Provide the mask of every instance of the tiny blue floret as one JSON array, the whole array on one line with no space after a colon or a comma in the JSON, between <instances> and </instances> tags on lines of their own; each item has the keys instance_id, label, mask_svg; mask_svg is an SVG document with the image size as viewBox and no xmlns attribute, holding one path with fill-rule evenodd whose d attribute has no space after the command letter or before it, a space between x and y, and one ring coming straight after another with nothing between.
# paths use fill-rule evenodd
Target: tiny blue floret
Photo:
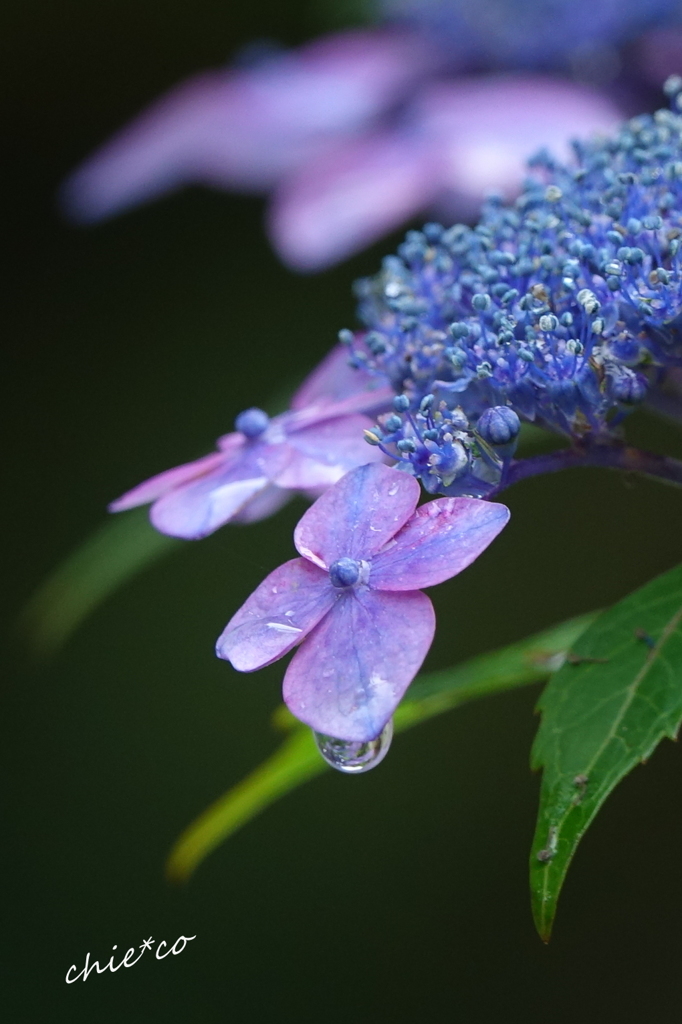
<instances>
[{"instance_id":1,"label":"tiny blue floret","mask_svg":"<svg viewBox=\"0 0 682 1024\"><path fill-rule=\"evenodd\" d=\"M361 564L357 561L348 557L342 557L332 563L329 569L330 580L333 586L337 588L343 588L352 586L356 584L360 578L362 568Z\"/></svg>"},{"instance_id":2,"label":"tiny blue floret","mask_svg":"<svg viewBox=\"0 0 682 1024\"><path fill-rule=\"evenodd\" d=\"M485 410L479 419L477 427L479 434L484 440L493 445L506 445L517 438L520 428L520 421L518 415L510 408L506 406L496 406Z\"/></svg>"},{"instance_id":3,"label":"tiny blue floret","mask_svg":"<svg viewBox=\"0 0 682 1024\"><path fill-rule=\"evenodd\" d=\"M262 409L253 407L243 411L236 417L235 424L235 429L246 437L251 439L259 437L268 427L270 419Z\"/></svg>"}]
</instances>

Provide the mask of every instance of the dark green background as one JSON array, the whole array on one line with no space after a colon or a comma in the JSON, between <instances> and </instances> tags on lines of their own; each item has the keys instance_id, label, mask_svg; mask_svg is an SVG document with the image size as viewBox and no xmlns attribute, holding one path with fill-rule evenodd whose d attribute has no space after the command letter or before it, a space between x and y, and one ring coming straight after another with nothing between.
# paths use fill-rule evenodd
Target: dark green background
<instances>
[{"instance_id":1,"label":"dark green background","mask_svg":"<svg viewBox=\"0 0 682 1024\"><path fill-rule=\"evenodd\" d=\"M184 891L169 890L160 871L169 844L195 813L267 755L276 742L267 720L278 699L282 665L241 677L211 654L215 636L262 575L291 555L291 530L302 505L248 529L228 528L201 544L188 544L120 591L90 619L52 664L32 668L12 626L20 607L47 572L103 519L106 502L147 475L206 451L242 407L262 401L307 371L353 318L350 282L373 269L394 239L332 272L297 278L279 266L262 235L260 202L193 190L88 232L64 225L54 210L54 189L70 167L152 97L188 72L223 61L240 43L265 35L294 43L325 28L323 14L308 5L198 1L24 2L4 11L4 137L11 139L1 199L8 218L4 354L6 605L8 663L2 748L6 785L2 1004L11 1022L345 1022L488 1021L563 1024L679 1020L682 945L682 779L679 750L669 742L619 788L584 841L568 880L552 945L545 949L534 934L528 908L526 866L539 783L527 768L536 692L521 692L475 704L400 737L383 767L365 778L322 777L274 807L212 856ZM587 470L524 483L507 495L514 519L504 535L466 574L434 592L440 629L428 665L438 667L616 599L682 558L682 492ZM66 987L66 968L153 937L173 941L180 933L198 935L182 955ZM641 418L632 433L654 448L682 453L681 434Z\"/></svg>"}]
</instances>

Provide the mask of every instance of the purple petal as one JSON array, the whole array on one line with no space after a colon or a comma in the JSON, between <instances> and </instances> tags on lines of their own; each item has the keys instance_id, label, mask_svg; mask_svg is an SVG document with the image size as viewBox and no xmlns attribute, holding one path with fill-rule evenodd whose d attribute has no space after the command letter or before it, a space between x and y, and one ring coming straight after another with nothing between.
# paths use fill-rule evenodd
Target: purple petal
<instances>
[{"instance_id":1,"label":"purple petal","mask_svg":"<svg viewBox=\"0 0 682 1024\"><path fill-rule=\"evenodd\" d=\"M284 699L294 715L317 731L346 740L368 741L381 732L425 658L434 635L435 617L429 597L419 592L398 594L380 593L360 588L341 596L331 611L310 634L287 668L283 686Z\"/></svg>"},{"instance_id":2,"label":"purple petal","mask_svg":"<svg viewBox=\"0 0 682 1024\"><path fill-rule=\"evenodd\" d=\"M296 558L280 566L264 580L232 618L218 640L216 650L219 657L230 661L237 670L247 672L254 671L277 660L299 643L331 608L338 594L331 585L328 575L302 558Z\"/></svg>"},{"instance_id":3,"label":"purple petal","mask_svg":"<svg viewBox=\"0 0 682 1024\"><path fill-rule=\"evenodd\" d=\"M276 512L293 497L291 491L282 489L274 484L269 484L264 489L258 492L242 506L241 510L231 517L230 522L234 523L247 524L267 518Z\"/></svg>"},{"instance_id":4,"label":"purple petal","mask_svg":"<svg viewBox=\"0 0 682 1024\"><path fill-rule=\"evenodd\" d=\"M158 500L150 509L150 519L155 528L163 533L183 539L200 539L207 536L239 514L250 500L269 485L268 477L259 477L220 482L216 479L189 484L173 491Z\"/></svg>"},{"instance_id":5,"label":"purple petal","mask_svg":"<svg viewBox=\"0 0 682 1024\"><path fill-rule=\"evenodd\" d=\"M179 486L202 477L224 464L225 456L220 452L216 452L194 461L160 473L140 484L109 504L109 511L116 512L125 510L154 501L167 492Z\"/></svg>"},{"instance_id":6,"label":"purple petal","mask_svg":"<svg viewBox=\"0 0 682 1024\"><path fill-rule=\"evenodd\" d=\"M326 488L337 482L344 474L354 467L384 460L384 456L378 448L371 446L364 440L363 431L371 427L372 423L366 416L352 415L323 421L309 427L289 433L288 440L295 454L281 475L277 476L277 484L282 487L304 490Z\"/></svg>"},{"instance_id":7,"label":"purple petal","mask_svg":"<svg viewBox=\"0 0 682 1024\"><path fill-rule=\"evenodd\" d=\"M461 572L481 554L508 522L510 514L505 505L471 498L458 497L437 499L421 506L407 523L372 560L369 582L370 587L383 591L409 591L435 585Z\"/></svg>"},{"instance_id":8,"label":"purple petal","mask_svg":"<svg viewBox=\"0 0 682 1024\"><path fill-rule=\"evenodd\" d=\"M272 483L272 478L281 473L293 454L293 450L286 444L251 443L222 456L223 464L211 473L174 489L160 498L151 508L150 518L154 526L163 533L186 539L197 539L207 536L242 512L247 504Z\"/></svg>"},{"instance_id":9,"label":"purple petal","mask_svg":"<svg viewBox=\"0 0 682 1024\"><path fill-rule=\"evenodd\" d=\"M380 550L407 521L414 512L420 493L419 485L413 477L383 465L375 463L358 467L347 474L320 497L302 517L294 531L294 542L299 553L319 566L327 567L338 558L349 557L358 560L367 560Z\"/></svg>"},{"instance_id":10,"label":"purple petal","mask_svg":"<svg viewBox=\"0 0 682 1024\"><path fill-rule=\"evenodd\" d=\"M349 399L359 399L357 411L373 411L378 401L380 407L384 402L389 403L388 392L384 393L381 379L364 369L355 369L349 365L349 352L347 347L338 344L307 378L293 396L290 407L293 411L302 410L311 406L345 402ZM377 394L377 388L382 388L381 394Z\"/></svg>"},{"instance_id":11,"label":"purple petal","mask_svg":"<svg viewBox=\"0 0 682 1024\"><path fill-rule=\"evenodd\" d=\"M440 188L439 162L435 158L431 146L408 132L382 132L357 140L350 140L312 160L284 182L275 195L269 218L269 232L273 243L283 260L297 270L314 271L333 264L358 251L430 204Z\"/></svg>"},{"instance_id":12,"label":"purple petal","mask_svg":"<svg viewBox=\"0 0 682 1024\"><path fill-rule=\"evenodd\" d=\"M372 31L345 33L326 37L296 51L270 57L250 68L208 72L181 83L91 157L66 184L64 198L73 215L84 220L98 219L193 180L221 187L257 190L269 189L280 176L315 156L341 133L353 132L377 115L426 68L427 51L410 33Z\"/></svg>"},{"instance_id":13,"label":"purple petal","mask_svg":"<svg viewBox=\"0 0 682 1024\"><path fill-rule=\"evenodd\" d=\"M659 89L668 76L682 72L682 28L667 25L666 29L653 29L639 37L629 51L629 56L642 76L655 88Z\"/></svg>"},{"instance_id":14,"label":"purple petal","mask_svg":"<svg viewBox=\"0 0 682 1024\"><path fill-rule=\"evenodd\" d=\"M583 86L540 75L499 75L472 78L437 84L423 91L414 104L414 115L442 159L442 187L452 193L459 212L475 211L481 199L492 190L510 197L519 191L525 171L525 160L543 146L563 160L571 158L570 139L613 131L622 122L622 112L603 94Z\"/></svg>"}]
</instances>

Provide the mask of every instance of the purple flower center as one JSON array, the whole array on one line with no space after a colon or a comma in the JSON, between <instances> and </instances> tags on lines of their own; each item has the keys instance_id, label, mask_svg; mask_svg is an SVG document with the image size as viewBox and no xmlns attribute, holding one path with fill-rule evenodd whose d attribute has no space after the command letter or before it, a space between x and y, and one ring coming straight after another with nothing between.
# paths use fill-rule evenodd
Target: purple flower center
<instances>
[{"instance_id":1,"label":"purple flower center","mask_svg":"<svg viewBox=\"0 0 682 1024\"><path fill-rule=\"evenodd\" d=\"M236 417L235 424L235 429L249 439L253 439L259 437L268 427L270 420L267 414L261 408L253 407L243 411Z\"/></svg>"},{"instance_id":2,"label":"purple flower center","mask_svg":"<svg viewBox=\"0 0 682 1024\"><path fill-rule=\"evenodd\" d=\"M362 577L366 575L367 564L347 557L342 557L332 563L329 569L330 580L333 586L337 588L344 588L352 586L359 582L363 582Z\"/></svg>"}]
</instances>

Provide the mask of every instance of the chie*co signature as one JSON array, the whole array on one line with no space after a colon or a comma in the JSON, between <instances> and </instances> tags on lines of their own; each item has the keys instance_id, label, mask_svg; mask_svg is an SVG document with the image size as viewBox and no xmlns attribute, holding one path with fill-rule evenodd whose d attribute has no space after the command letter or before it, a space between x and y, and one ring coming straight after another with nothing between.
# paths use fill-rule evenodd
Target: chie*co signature
<instances>
[{"instance_id":1,"label":"chie*co signature","mask_svg":"<svg viewBox=\"0 0 682 1024\"><path fill-rule=\"evenodd\" d=\"M83 969L73 977L69 976L77 969L76 965L71 965L66 974L66 983L71 984L81 979L85 982L93 970L100 974L110 971L114 973L122 967L131 967L139 961L147 950L151 951L156 941L151 937L142 941L139 947L140 951L138 955L135 946L128 949L121 962L114 966L114 953L104 967L100 967L99 961L90 962L90 952L87 953ZM168 943L164 940L158 943L155 953L155 958L160 961L170 954L177 955L184 951L188 942L197 937L180 935L171 947L162 952L163 947L168 947ZM116 950L118 944L114 944L112 949Z\"/></svg>"}]
</instances>

